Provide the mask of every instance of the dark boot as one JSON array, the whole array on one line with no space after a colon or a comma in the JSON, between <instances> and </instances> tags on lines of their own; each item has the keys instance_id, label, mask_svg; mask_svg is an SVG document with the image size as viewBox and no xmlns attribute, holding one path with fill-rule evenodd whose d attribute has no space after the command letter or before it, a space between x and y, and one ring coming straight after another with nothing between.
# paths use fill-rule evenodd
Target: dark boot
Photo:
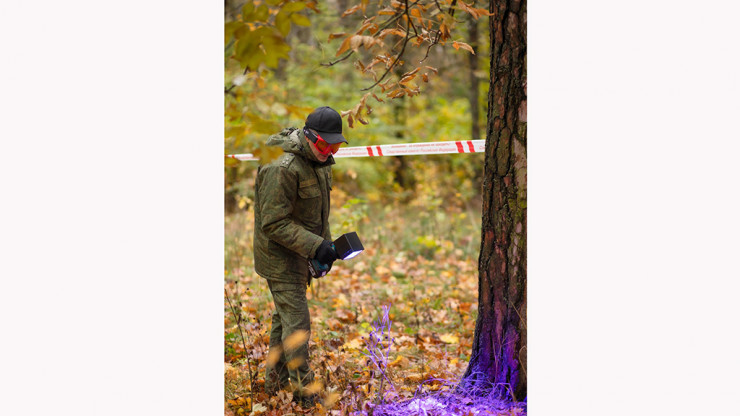
<instances>
[{"instance_id":1,"label":"dark boot","mask_svg":"<svg viewBox=\"0 0 740 416\"><path fill-rule=\"evenodd\" d=\"M314 407L316 404L322 402L318 394L311 394L313 395L303 396L294 395L293 402L299 404L302 408L306 409Z\"/></svg>"}]
</instances>

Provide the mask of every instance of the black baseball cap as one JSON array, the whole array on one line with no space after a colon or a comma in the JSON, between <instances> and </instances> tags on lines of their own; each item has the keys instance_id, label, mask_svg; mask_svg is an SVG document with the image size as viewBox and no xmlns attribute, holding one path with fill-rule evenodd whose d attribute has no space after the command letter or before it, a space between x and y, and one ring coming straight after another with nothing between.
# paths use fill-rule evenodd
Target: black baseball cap
<instances>
[{"instance_id":1,"label":"black baseball cap","mask_svg":"<svg viewBox=\"0 0 740 416\"><path fill-rule=\"evenodd\" d=\"M305 125L308 128L317 131L323 140L330 144L341 143L347 143L347 141L342 134L342 120L340 114L333 109L327 106L323 106L316 109L307 117Z\"/></svg>"}]
</instances>

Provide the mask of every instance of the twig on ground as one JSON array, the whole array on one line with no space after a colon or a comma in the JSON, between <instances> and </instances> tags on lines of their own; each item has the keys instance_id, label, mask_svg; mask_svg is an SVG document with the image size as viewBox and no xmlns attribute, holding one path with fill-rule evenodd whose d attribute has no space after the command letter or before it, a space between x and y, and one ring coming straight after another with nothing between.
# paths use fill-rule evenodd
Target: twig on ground
<instances>
[{"instance_id":1,"label":"twig on ground","mask_svg":"<svg viewBox=\"0 0 740 416\"><path fill-rule=\"evenodd\" d=\"M250 387L250 413L252 409L254 395L254 385L252 376L251 363L249 351L246 346L245 337L241 328L241 313L237 314L229 296L228 292L226 288L224 288L226 297L235 320L236 320L238 329L240 334L247 361L249 379Z\"/></svg>"}]
</instances>

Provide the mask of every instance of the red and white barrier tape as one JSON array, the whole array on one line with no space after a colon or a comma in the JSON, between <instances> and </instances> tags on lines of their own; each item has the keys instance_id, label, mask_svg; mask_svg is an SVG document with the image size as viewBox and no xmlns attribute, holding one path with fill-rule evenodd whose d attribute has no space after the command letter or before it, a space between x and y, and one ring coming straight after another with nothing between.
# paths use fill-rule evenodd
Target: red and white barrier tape
<instances>
[{"instance_id":1,"label":"red and white barrier tape","mask_svg":"<svg viewBox=\"0 0 740 416\"><path fill-rule=\"evenodd\" d=\"M454 153L476 153L485 151L485 140L469 140L465 141L428 142L424 143L406 143L385 145L365 146L351 147L341 148L334 156L335 158L354 157L398 156L407 155L447 154ZM243 161L260 160L251 154L235 154L233 155L226 155L226 157L237 159Z\"/></svg>"}]
</instances>

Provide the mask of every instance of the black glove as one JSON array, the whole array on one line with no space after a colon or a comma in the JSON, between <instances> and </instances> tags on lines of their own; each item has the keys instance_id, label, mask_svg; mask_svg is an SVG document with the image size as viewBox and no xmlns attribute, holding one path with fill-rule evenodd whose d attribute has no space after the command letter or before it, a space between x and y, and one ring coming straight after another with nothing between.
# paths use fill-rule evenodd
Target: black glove
<instances>
[{"instance_id":1,"label":"black glove","mask_svg":"<svg viewBox=\"0 0 740 416\"><path fill-rule=\"evenodd\" d=\"M324 240L319 247L316 252L315 259L322 263L330 266L337 259L337 255L335 251L332 247L332 241Z\"/></svg>"}]
</instances>

